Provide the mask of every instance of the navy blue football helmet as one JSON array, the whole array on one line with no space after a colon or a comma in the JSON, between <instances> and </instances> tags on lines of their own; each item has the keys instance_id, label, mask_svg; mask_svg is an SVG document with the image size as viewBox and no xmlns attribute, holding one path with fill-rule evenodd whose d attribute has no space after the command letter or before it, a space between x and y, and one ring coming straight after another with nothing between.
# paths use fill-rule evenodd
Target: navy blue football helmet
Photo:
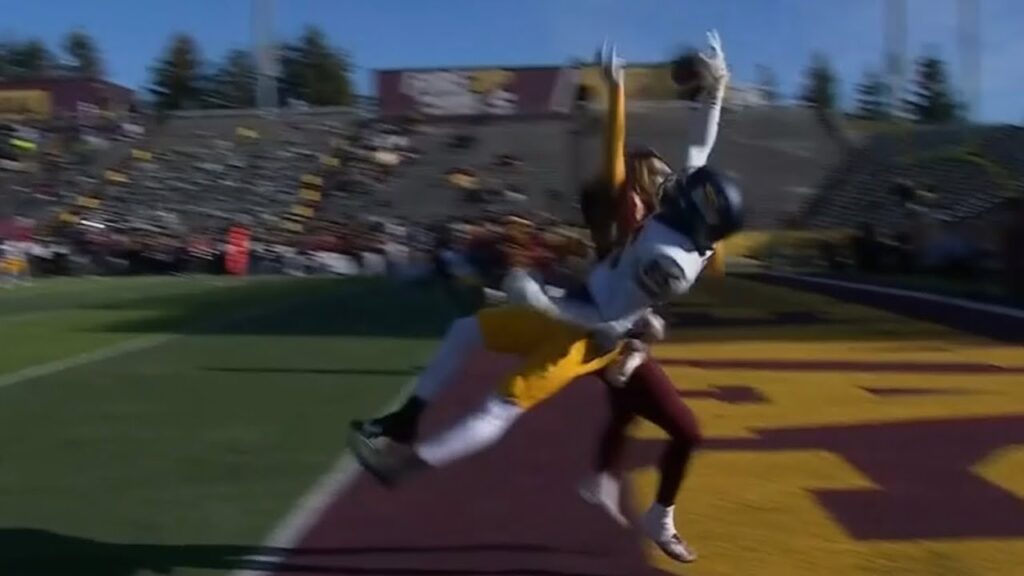
<instances>
[{"instance_id":1,"label":"navy blue football helmet","mask_svg":"<svg viewBox=\"0 0 1024 576\"><path fill-rule=\"evenodd\" d=\"M678 175L665 181L659 209L654 218L691 239L696 249L702 252L710 250L715 243L742 229L744 216L742 192L735 182L711 168L704 166L686 176Z\"/></svg>"}]
</instances>

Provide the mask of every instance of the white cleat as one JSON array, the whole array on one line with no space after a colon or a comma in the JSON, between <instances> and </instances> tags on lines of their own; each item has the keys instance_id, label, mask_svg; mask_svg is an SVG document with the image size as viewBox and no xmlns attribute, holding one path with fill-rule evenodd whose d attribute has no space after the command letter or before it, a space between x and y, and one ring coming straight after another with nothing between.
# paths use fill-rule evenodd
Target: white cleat
<instances>
[{"instance_id":1,"label":"white cleat","mask_svg":"<svg viewBox=\"0 0 1024 576\"><path fill-rule=\"evenodd\" d=\"M620 485L618 480L607 474L602 473L593 475L582 483L579 488L579 494L584 501L599 507L621 526L629 526L630 522L626 518L620 509Z\"/></svg>"},{"instance_id":2,"label":"white cleat","mask_svg":"<svg viewBox=\"0 0 1024 576\"><path fill-rule=\"evenodd\" d=\"M673 513L673 507L666 508L655 505L642 517L640 527L642 532L650 539L669 557L679 562L688 563L696 561L697 555L694 549L684 540L679 536L674 524Z\"/></svg>"}]
</instances>

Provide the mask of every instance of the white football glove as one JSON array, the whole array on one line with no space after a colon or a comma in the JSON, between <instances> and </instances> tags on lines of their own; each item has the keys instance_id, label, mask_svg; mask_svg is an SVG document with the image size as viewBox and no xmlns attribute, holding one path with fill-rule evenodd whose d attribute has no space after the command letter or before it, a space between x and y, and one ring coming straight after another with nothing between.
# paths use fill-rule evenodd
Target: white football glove
<instances>
[{"instance_id":1,"label":"white football glove","mask_svg":"<svg viewBox=\"0 0 1024 576\"><path fill-rule=\"evenodd\" d=\"M606 39L600 52L600 65L605 76L608 81L616 84L621 84L624 79L624 73L625 61L617 55L615 44L610 45Z\"/></svg>"},{"instance_id":2,"label":"white football glove","mask_svg":"<svg viewBox=\"0 0 1024 576\"><path fill-rule=\"evenodd\" d=\"M623 347L619 357L606 367L602 374L604 380L613 387L621 387L625 385L634 371L647 359L648 351L647 345L637 339L628 339L623 343Z\"/></svg>"},{"instance_id":3,"label":"white football glove","mask_svg":"<svg viewBox=\"0 0 1024 576\"><path fill-rule=\"evenodd\" d=\"M554 319L587 329L589 331L596 330L610 334L616 334L620 337L625 333L629 325L623 327L616 323L603 321L597 308L591 304L573 302L549 293L544 285L522 268L513 268L506 275L502 282L502 291L506 295L508 303L528 307Z\"/></svg>"},{"instance_id":4,"label":"white football glove","mask_svg":"<svg viewBox=\"0 0 1024 576\"><path fill-rule=\"evenodd\" d=\"M706 65L709 73L714 81L716 93L723 94L728 82L730 76L723 49L720 37L717 30L712 30L707 33L708 49L706 52L699 55Z\"/></svg>"},{"instance_id":5,"label":"white football glove","mask_svg":"<svg viewBox=\"0 0 1024 576\"><path fill-rule=\"evenodd\" d=\"M648 310L644 315L639 318L633 328L633 332L637 335L638 339L648 344L659 341L664 340L666 333L666 325L665 321L662 317L650 310Z\"/></svg>"},{"instance_id":6,"label":"white football glove","mask_svg":"<svg viewBox=\"0 0 1024 576\"><path fill-rule=\"evenodd\" d=\"M664 339L666 335L666 327L665 320L651 310L647 310L636 322L630 331L634 337L625 340L619 357L604 369L603 376L605 381L612 386L621 387L626 383L632 374L648 357L650 344Z\"/></svg>"}]
</instances>

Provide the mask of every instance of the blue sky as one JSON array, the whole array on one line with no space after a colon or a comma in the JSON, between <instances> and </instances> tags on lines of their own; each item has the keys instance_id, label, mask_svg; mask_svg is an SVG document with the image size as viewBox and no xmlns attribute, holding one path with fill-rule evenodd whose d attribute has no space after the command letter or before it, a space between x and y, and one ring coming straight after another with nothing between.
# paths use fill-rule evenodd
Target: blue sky
<instances>
[{"instance_id":1,"label":"blue sky","mask_svg":"<svg viewBox=\"0 0 1024 576\"><path fill-rule=\"evenodd\" d=\"M877 68L882 60L882 0L276 0L274 31L280 36L295 36L307 23L324 27L336 44L351 53L357 67L357 83L362 92L372 90L370 71L379 68L467 65L558 64L574 56L589 57L605 36L617 41L626 59L642 63L666 58L677 46L703 43L704 29L718 27L736 78L751 81L757 63L772 66L788 94L796 91L802 69L815 49L828 54L840 72L848 104L850 88L867 68ZM209 59L249 43L250 0L0 0L0 37L40 37L55 47L64 32L79 26L99 39L112 79L136 88L145 85L148 67L173 32L184 31L196 36ZM978 0L981 5L982 53L982 95L979 114L984 121L1024 121L1024 100L1019 96L1024 85L1024 37L1018 33L1024 24L1024 0ZM930 49L951 60L954 75L957 71L957 0L909 0L909 47L911 57Z\"/></svg>"}]
</instances>

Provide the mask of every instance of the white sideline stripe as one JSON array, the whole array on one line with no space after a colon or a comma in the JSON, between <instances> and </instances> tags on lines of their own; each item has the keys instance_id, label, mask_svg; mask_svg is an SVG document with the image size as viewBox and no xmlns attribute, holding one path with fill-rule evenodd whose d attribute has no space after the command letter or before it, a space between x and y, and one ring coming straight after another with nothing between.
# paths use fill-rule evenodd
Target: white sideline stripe
<instances>
[{"instance_id":1,"label":"white sideline stripe","mask_svg":"<svg viewBox=\"0 0 1024 576\"><path fill-rule=\"evenodd\" d=\"M264 540L260 546L266 548L288 549L294 547L313 527L329 504L348 490L358 476L359 466L348 450L325 472L297 502L283 519ZM231 571L228 576L261 576L273 573L277 565L284 561L286 553L258 553L245 557L249 561L258 561L265 567L253 570L245 569Z\"/></svg>"},{"instance_id":2,"label":"white sideline stripe","mask_svg":"<svg viewBox=\"0 0 1024 576\"><path fill-rule=\"evenodd\" d=\"M844 287L869 292L914 298L920 300L944 304L1021 319L1024 319L1024 310L999 305L976 302L961 298L933 294L905 289L888 287L838 280L812 277L794 274L765 271L766 275L800 280L805 282Z\"/></svg>"},{"instance_id":3,"label":"white sideline stripe","mask_svg":"<svg viewBox=\"0 0 1024 576\"><path fill-rule=\"evenodd\" d=\"M358 478L360 466L347 448L334 463L300 498L287 514L272 530L260 546L265 548L288 549L298 544L311 530L329 504L343 495ZM259 569L244 569L231 571L228 576L265 576L276 571L277 565L284 561L287 553L271 552L267 554L257 553L246 557L247 560L256 560L266 565ZM404 398L412 392L416 379L412 378L386 407L385 412L396 409Z\"/></svg>"},{"instance_id":4,"label":"white sideline stripe","mask_svg":"<svg viewBox=\"0 0 1024 576\"><path fill-rule=\"evenodd\" d=\"M0 376L0 388L61 372L76 367L159 346L181 336L180 334L163 334L132 339L109 346L50 362L28 367L17 371Z\"/></svg>"},{"instance_id":5,"label":"white sideline stripe","mask_svg":"<svg viewBox=\"0 0 1024 576\"><path fill-rule=\"evenodd\" d=\"M357 477L359 466L347 449L328 471L309 489L288 514L266 539L263 545L269 547L290 547L297 543L312 527L329 502L344 493ZM188 335L187 333L172 333L142 337L55 361L34 366L0 376L0 388L49 375L80 366L155 347ZM309 304L309 300L298 298L281 306L268 309L250 310L215 323L211 326L231 325L266 315L281 313L293 307L303 304ZM399 394L388 406L387 411L395 409L402 399L411 392L415 383L415 378L403 387ZM254 576L266 574L266 571L234 570L230 576ZM268 560L268 564L278 564L282 559L279 555ZM257 559L259 554L248 558Z\"/></svg>"},{"instance_id":6,"label":"white sideline stripe","mask_svg":"<svg viewBox=\"0 0 1024 576\"><path fill-rule=\"evenodd\" d=\"M132 339L94 350L25 368L9 373L0 375L0 388L47 376L81 366L156 347L188 335L187 333L171 333L150 335ZM294 301L288 301L284 305L267 309L249 310L209 324L205 327L227 326L248 321L261 316L283 312L292 307L307 302L300 298Z\"/></svg>"}]
</instances>

